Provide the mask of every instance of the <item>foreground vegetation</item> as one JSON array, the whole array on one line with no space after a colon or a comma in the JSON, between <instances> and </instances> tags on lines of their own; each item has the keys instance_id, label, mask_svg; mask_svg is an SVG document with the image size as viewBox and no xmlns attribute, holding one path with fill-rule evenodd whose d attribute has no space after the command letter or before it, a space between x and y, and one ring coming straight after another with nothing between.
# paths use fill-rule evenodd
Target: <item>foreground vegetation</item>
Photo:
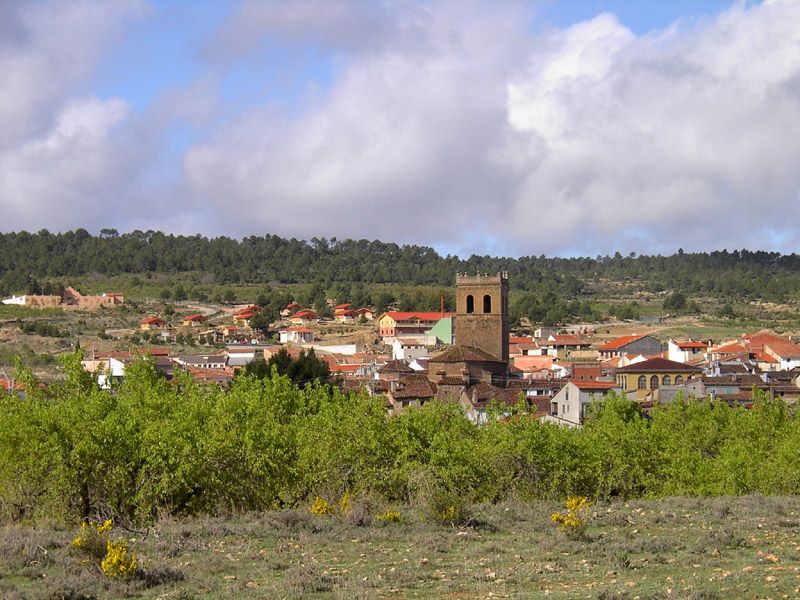
<instances>
[{"instance_id":1,"label":"foreground vegetation","mask_svg":"<svg viewBox=\"0 0 800 600\"><path fill-rule=\"evenodd\" d=\"M800 548L796 542L800 524L800 498L750 496L707 499L678 498L601 503L591 507L589 526L581 537L568 537L549 518L559 503L507 501L473 507L471 520L461 526L433 524L414 507L393 506L400 515L398 522L382 522L374 518L386 509L380 502L359 501L346 513L315 516L305 506L299 509L180 519L163 518L145 531L115 530L138 556L138 568L133 578L108 577L72 545L79 528L43 523L36 527L12 525L0 529L0 596L12 600L26 598L99 598L122 597L159 598L460 598L655 599L792 598L800 595Z\"/></svg>"},{"instance_id":2,"label":"foreground vegetation","mask_svg":"<svg viewBox=\"0 0 800 600\"><path fill-rule=\"evenodd\" d=\"M362 395L345 395L331 386L312 384L301 387L276 373L270 377L240 376L229 391L198 384L181 372L168 384L147 359L128 366L125 383L113 391L99 389L73 353L65 361L66 380L42 389L25 374L26 398L8 395L0 399L0 521L9 522L55 518L64 522L103 516L136 528L153 522L160 516L180 516L301 507L318 498L335 506L343 498L380 497L384 502L432 507L432 514L452 511L451 522L459 523L468 505L512 499L533 500L586 496L593 500L683 495L800 494L800 424L783 402L758 395L751 411L708 401L678 401L643 417L635 403L613 398L600 405L582 430L560 428L529 418L521 402L516 414L477 428L464 418L459 406L434 402L388 419L382 401Z\"/></svg>"}]
</instances>

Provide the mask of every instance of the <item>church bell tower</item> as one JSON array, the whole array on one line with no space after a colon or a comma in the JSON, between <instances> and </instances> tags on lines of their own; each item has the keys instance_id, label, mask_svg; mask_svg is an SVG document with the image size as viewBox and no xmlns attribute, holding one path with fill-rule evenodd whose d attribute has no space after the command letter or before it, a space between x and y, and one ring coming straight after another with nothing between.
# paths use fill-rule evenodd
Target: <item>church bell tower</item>
<instances>
[{"instance_id":1,"label":"church bell tower","mask_svg":"<svg viewBox=\"0 0 800 600\"><path fill-rule=\"evenodd\" d=\"M495 275L481 274L472 275L456 274L456 321L455 325L456 343L463 346L476 347L507 363L509 358L508 345L509 334L508 315L508 273L502 272Z\"/></svg>"}]
</instances>

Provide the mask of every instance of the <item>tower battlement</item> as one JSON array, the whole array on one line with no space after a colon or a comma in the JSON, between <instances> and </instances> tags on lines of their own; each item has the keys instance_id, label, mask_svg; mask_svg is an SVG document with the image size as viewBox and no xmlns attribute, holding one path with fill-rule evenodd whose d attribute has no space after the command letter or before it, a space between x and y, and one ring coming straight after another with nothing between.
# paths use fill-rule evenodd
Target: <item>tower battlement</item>
<instances>
[{"instance_id":1,"label":"tower battlement","mask_svg":"<svg viewBox=\"0 0 800 600\"><path fill-rule=\"evenodd\" d=\"M466 273L456 273L456 285L480 285L495 284L507 282L508 278L508 272L499 272L494 275L477 273L473 275Z\"/></svg>"}]
</instances>

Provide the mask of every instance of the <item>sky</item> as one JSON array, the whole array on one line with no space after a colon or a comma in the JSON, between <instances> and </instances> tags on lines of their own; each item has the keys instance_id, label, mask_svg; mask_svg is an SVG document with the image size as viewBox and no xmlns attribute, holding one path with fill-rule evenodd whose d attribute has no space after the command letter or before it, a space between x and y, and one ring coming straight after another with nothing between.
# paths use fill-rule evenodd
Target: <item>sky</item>
<instances>
[{"instance_id":1,"label":"sky","mask_svg":"<svg viewBox=\"0 0 800 600\"><path fill-rule=\"evenodd\" d=\"M797 252L800 243L800 0L727 1L707 0L228 0L1 0L0 5L0 231L140 230L236 237L271 234L299 238L363 238L431 246L446 254L593 256L615 252L649 254L743 248Z\"/></svg>"}]
</instances>

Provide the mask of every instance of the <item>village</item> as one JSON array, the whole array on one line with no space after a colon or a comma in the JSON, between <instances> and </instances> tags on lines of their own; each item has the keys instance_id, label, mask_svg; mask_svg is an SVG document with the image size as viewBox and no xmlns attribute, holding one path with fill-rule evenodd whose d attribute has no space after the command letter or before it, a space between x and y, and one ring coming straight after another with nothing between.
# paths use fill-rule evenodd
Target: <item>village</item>
<instances>
[{"instance_id":1,"label":"village","mask_svg":"<svg viewBox=\"0 0 800 600\"><path fill-rule=\"evenodd\" d=\"M612 393L637 402L646 414L654 405L682 398L707 398L749 408L755 389L794 405L800 395L800 343L766 330L746 333L732 339L661 339L652 333L631 332L615 336L613 329L602 335L591 325L536 328L529 336L510 331L508 309L508 275L502 273L455 276L456 311L433 311L388 310L378 315L372 308L329 300L331 318L321 318L315 310L290 301L267 327L256 326L262 307L256 304L234 305L222 310L203 309L183 315L150 314L142 316L131 338L140 343L126 350L110 350L84 345L82 366L105 388L124 380L126 366L143 355L151 357L161 375L170 380L178 368L187 371L196 381L228 388L238 372L254 361L268 361L282 350L294 359L308 352L327 365L330 374L323 383L333 383L348 391L363 391L384 401L388 415L437 399L459 404L470 421L483 424L493 412L502 416L521 409L546 422L580 428L592 403ZM114 292L89 297L68 286L62 296L18 295L3 301L4 305L84 311L108 310L125 305L125 296ZM21 386L3 370L0 381L6 390ZM185 345L176 351L174 340L182 341Z\"/></svg>"}]
</instances>

